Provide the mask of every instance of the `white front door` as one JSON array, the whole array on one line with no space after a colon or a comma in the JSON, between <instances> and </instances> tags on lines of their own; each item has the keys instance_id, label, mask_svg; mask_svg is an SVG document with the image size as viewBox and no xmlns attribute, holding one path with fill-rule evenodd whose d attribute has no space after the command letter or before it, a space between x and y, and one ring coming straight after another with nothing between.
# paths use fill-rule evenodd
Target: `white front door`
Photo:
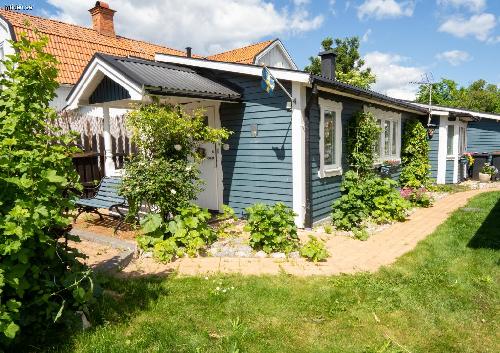
<instances>
[{"instance_id":1,"label":"white front door","mask_svg":"<svg viewBox=\"0 0 500 353\"><path fill-rule=\"evenodd\" d=\"M200 166L201 178L204 182L203 189L199 194L196 202L200 207L207 208L211 210L219 210L219 193L218 170L220 162L217 148L217 145L213 143L204 143L200 145L200 151L205 157L202 161ZM213 107L205 107L206 120L206 124L211 127L216 127L215 108Z\"/></svg>"}]
</instances>

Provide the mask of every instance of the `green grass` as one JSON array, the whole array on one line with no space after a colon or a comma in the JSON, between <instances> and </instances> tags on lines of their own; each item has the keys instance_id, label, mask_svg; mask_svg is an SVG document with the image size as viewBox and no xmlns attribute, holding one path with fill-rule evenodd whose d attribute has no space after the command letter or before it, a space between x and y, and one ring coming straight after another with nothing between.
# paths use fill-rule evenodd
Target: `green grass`
<instances>
[{"instance_id":1,"label":"green grass","mask_svg":"<svg viewBox=\"0 0 500 353\"><path fill-rule=\"evenodd\" d=\"M56 352L333 352L498 352L500 339L499 317L500 277L500 192L489 192L474 198L467 207L457 211L413 251L399 259L395 264L374 274L347 275L330 277L298 278L286 275L267 277L219 276L207 280L202 277L125 280L110 279L103 287L124 295L120 297L104 295L93 313L95 326L87 332L54 337L60 344L47 350ZM217 286L236 288L218 296L213 292Z\"/></svg>"}]
</instances>

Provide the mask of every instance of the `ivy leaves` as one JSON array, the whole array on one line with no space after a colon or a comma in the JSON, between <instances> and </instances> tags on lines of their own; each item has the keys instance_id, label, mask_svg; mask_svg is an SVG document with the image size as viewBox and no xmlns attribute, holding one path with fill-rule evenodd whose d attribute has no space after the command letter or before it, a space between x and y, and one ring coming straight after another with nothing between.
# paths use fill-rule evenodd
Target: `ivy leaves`
<instances>
[{"instance_id":1,"label":"ivy leaves","mask_svg":"<svg viewBox=\"0 0 500 353\"><path fill-rule=\"evenodd\" d=\"M429 144L427 138L427 132L424 126L417 120L411 120L405 123L402 145L401 157L402 163L402 170L399 179L400 185L403 187L419 189L417 188L427 187L430 181L429 176L430 172L429 155Z\"/></svg>"},{"instance_id":2,"label":"ivy leaves","mask_svg":"<svg viewBox=\"0 0 500 353\"><path fill-rule=\"evenodd\" d=\"M374 151L375 145L380 133L381 129L377 123L373 114L366 112L358 112L349 120L347 139L347 148L348 152L347 156L349 164L359 175L367 175L373 173L374 155Z\"/></svg>"}]
</instances>

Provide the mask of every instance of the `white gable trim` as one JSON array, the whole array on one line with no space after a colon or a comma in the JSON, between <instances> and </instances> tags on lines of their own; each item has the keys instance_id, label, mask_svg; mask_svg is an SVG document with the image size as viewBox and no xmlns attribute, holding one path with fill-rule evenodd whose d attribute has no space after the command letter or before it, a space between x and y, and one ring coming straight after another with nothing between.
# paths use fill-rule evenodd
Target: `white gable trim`
<instances>
[{"instance_id":1,"label":"white gable trim","mask_svg":"<svg viewBox=\"0 0 500 353\"><path fill-rule=\"evenodd\" d=\"M255 65L222 62L206 60L206 59L189 58L165 54L155 54L155 61L205 68L255 76L262 76L262 67ZM272 72L275 77L279 79L305 83L309 83L310 79L310 74L305 72L291 70L272 68Z\"/></svg>"},{"instance_id":2,"label":"white gable trim","mask_svg":"<svg viewBox=\"0 0 500 353\"><path fill-rule=\"evenodd\" d=\"M254 59L254 64L258 64L259 61L267 54L273 49L276 47L278 47L287 61L290 67L294 70L298 70L298 68L291 57L281 41L277 38L275 41L264 50L256 56L255 61Z\"/></svg>"},{"instance_id":3,"label":"white gable trim","mask_svg":"<svg viewBox=\"0 0 500 353\"><path fill-rule=\"evenodd\" d=\"M132 82L124 75L112 67L101 59L97 57L93 59L74 89L66 99L67 103L66 109L75 109L83 105L88 105L88 99L105 75L126 89L131 97L130 101L141 101L143 97L143 88L140 86Z\"/></svg>"},{"instance_id":4,"label":"white gable trim","mask_svg":"<svg viewBox=\"0 0 500 353\"><path fill-rule=\"evenodd\" d=\"M468 113L474 116L481 118L496 120L500 121L500 115L473 111L464 109L455 108L440 106L431 106L431 114L433 115L448 116L450 111L451 112L464 113ZM411 104L428 109L429 105L427 104L411 102Z\"/></svg>"}]
</instances>

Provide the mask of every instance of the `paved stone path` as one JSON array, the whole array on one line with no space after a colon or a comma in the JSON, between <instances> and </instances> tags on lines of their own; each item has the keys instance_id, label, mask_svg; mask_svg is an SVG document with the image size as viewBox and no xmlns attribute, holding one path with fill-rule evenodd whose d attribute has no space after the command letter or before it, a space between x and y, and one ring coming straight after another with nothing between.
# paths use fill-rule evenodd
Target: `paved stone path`
<instances>
[{"instance_id":1,"label":"paved stone path","mask_svg":"<svg viewBox=\"0 0 500 353\"><path fill-rule=\"evenodd\" d=\"M143 258L135 259L119 273L124 276L141 276L153 274L165 274L176 272L181 275L205 275L217 273L238 273L250 275L257 275L287 273L299 276L318 275L331 275L343 273L352 273L364 271L372 272L377 270L382 266L391 264L399 257L414 248L416 244L430 234L448 217L450 213L465 205L470 198L483 192L499 190L495 188L487 190L473 190L449 195L435 202L434 207L417 209L406 222L396 223L382 231L374 234L366 241L361 241L345 236L331 235L327 241L327 246L331 255L327 261L316 264L309 262L304 259L294 259L286 260L266 258L261 259L253 258L217 258L213 257L189 258L184 258L167 265L159 264L150 258Z\"/></svg>"}]
</instances>

